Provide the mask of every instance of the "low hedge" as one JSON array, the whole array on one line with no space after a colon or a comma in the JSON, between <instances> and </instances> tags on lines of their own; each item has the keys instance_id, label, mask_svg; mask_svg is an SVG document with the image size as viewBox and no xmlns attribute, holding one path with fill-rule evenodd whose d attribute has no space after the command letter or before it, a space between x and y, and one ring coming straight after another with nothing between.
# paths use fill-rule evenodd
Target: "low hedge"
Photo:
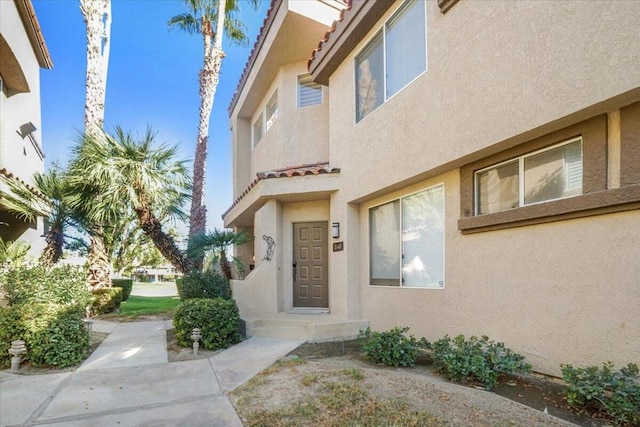
<instances>
[{"instance_id":1,"label":"low hedge","mask_svg":"<svg viewBox=\"0 0 640 427\"><path fill-rule=\"evenodd\" d=\"M19 306L0 307L0 366L4 368L9 367L11 357L8 352L11 341L21 339L26 342L27 352L22 359L35 366L50 366L65 367L75 365L83 361L88 354L90 347L89 333L84 322L85 309L83 305L77 304L66 305L50 304L31 304Z\"/></svg>"},{"instance_id":2,"label":"low hedge","mask_svg":"<svg viewBox=\"0 0 640 427\"><path fill-rule=\"evenodd\" d=\"M120 308L120 305L122 301L123 288L115 287L110 288L103 288L96 290L91 293L91 307L93 315L96 315L110 313Z\"/></svg>"},{"instance_id":3,"label":"low hedge","mask_svg":"<svg viewBox=\"0 0 640 427\"><path fill-rule=\"evenodd\" d=\"M219 298L211 299L189 299L181 303L177 308L173 319L174 331L179 345L185 347L191 347L193 342L191 336L193 328L200 328L202 333L202 345L205 349L214 350L228 347L239 342L241 338L239 333L240 321L238 309L235 300Z\"/></svg>"},{"instance_id":4,"label":"low hedge","mask_svg":"<svg viewBox=\"0 0 640 427\"><path fill-rule=\"evenodd\" d=\"M177 287L181 302L193 298L216 298L231 299L231 288L228 280L221 275L215 272L202 272L195 270L184 275L183 277L176 280Z\"/></svg>"},{"instance_id":5,"label":"low hedge","mask_svg":"<svg viewBox=\"0 0 640 427\"><path fill-rule=\"evenodd\" d=\"M38 266L30 268L17 268L7 271L4 278L4 290L11 306L36 303L75 304L88 304L90 297L86 284L86 271L80 267L72 266L61 266L49 267Z\"/></svg>"},{"instance_id":6,"label":"low hedge","mask_svg":"<svg viewBox=\"0 0 640 427\"><path fill-rule=\"evenodd\" d=\"M122 288L122 302L127 301L131 293L133 285L133 279L112 279L112 286Z\"/></svg>"}]
</instances>

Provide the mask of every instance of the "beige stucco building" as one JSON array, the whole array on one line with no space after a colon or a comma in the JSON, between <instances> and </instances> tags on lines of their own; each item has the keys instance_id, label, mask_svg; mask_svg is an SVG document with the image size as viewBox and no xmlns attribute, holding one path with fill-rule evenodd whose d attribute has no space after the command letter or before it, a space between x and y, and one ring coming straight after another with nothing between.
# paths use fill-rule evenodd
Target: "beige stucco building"
<instances>
[{"instance_id":1,"label":"beige stucco building","mask_svg":"<svg viewBox=\"0 0 640 427\"><path fill-rule=\"evenodd\" d=\"M234 203L223 216L226 226L250 231L255 237L253 247L239 248L238 255L254 268L232 286L249 334L278 334L316 339L345 338L367 324L377 330L409 325L413 334L435 340L447 334L486 335L525 355L537 371L557 375L561 364L588 365L611 361L620 364L640 361L640 107L640 39L637 34L640 3L612 1L435 1L352 1L331 27L314 12L295 9L302 1L274 1L230 108L234 161ZM327 10L342 3L316 1L316 7Z\"/></svg>"},{"instance_id":2,"label":"beige stucco building","mask_svg":"<svg viewBox=\"0 0 640 427\"><path fill-rule=\"evenodd\" d=\"M0 1L0 173L5 177L31 184L33 175L44 171L44 156L41 139L40 68L52 68L52 63L33 8L30 0ZM0 238L6 241L20 239L31 243L31 253L35 255L40 253L44 247L44 221L39 217L35 223L24 222L4 209L0 199ZM7 186L0 181L0 186Z\"/></svg>"}]
</instances>

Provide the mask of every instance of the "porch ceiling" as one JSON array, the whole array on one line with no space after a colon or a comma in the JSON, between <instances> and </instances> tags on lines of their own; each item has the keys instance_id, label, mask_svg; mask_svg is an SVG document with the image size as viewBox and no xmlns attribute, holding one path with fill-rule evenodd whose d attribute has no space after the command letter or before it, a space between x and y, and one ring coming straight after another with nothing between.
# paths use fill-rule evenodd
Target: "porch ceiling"
<instances>
[{"instance_id":1,"label":"porch ceiling","mask_svg":"<svg viewBox=\"0 0 640 427\"><path fill-rule=\"evenodd\" d=\"M333 192L337 191L339 187L339 174L326 174L289 177L282 179L267 179L259 180L251 190L230 209L223 215L224 227L252 227L254 223L254 215L266 202L273 199L288 203L306 201L327 200Z\"/></svg>"}]
</instances>

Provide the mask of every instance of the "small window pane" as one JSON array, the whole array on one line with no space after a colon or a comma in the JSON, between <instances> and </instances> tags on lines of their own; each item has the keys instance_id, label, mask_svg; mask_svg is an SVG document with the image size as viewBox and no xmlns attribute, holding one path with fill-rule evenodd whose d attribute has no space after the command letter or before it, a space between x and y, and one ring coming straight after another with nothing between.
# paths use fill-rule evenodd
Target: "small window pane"
<instances>
[{"instance_id":1,"label":"small window pane","mask_svg":"<svg viewBox=\"0 0 640 427\"><path fill-rule=\"evenodd\" d=\"M403 247L402 286L413 287L419 287L440 288L444 287L444 187L441 185L402 199L402 235Z\"/></svg>"},{"instance_id":2,"label":"small window pane","mask_svg":"<svg viewBox=\"0 0 640 427\"><path fill-rule=\"evenodd\" d=\"M255 146L262 139L263 133L263 118L261 113L258 118L256 120L253 125L253 145Z\"/></svg>"},{"instance_id":3,"label":"small window pane","mask_svg":"<svg viewBox=\"0 0 640 427\"><path fill-rule=\"evenodd\" d=\"M391 97L426 70L426 47L425 0L407 2L395 17L388 22L386 28L386 53L387 97Z\"/></svg>"},{"instance_id":4,"label":"small window pane","mask_svg":"<svg viewBox=\"0 0 640 427\"><path fill-rule=\"evenodd\" d=\"M518 160L486 170L477 174L476 178L477 182L477 196L478 210L477 215L485 214L497 212L518 207L519 203L519 165Z\"/></svg>"},{"instance_id":5,"label":"small window pane","mask_svg":"<svg viewBox=\"0 0 640 427\"><path fill-rule=\"evenodd\" d=\"M384 99L384 77L383 38L382 33L379 33L356 58L356 107L357 121L359 121L383 103Z\"/></svg>"},{"instance_id":6,"label":"small window pane","mask_svg":"<svg viewBox=\"0 0 640 427\"><path fill-rule=\"evenodd\" d=\"M370 235L370 271L371 285L396 286L400 286L400 202L397 200L392 202L370 209L369 213Z\"/></svg>"},{"instance_id":7,"label":"small window pane","mask_svg":"<svg viewBox=\"0 0 640 427\"><path fill-rule=\"evenodd\" d=\"M319 84L312 81L312 77L308 74L307 75L299 76L298 81L298 107L302 107L321 104L322 102L322 86Z\"/></svg>"},{"instance_id":8,"label":"small window pane","mask_svg":"<svg viewBox=\"0 0 640 427\"><path fill-rule=\"evenodd\" d=\"M278 116L278 112L277 91L272 97L266 107L266 114L265 131L268 131Z\"/></svg>"},{"instance_id":9,"label":"small window pane","mask_svg":"<svg viewBox=\"0 0 640 427\"><path fill-rule=\"evenodd\" d=\"M529 204L578 195L582 193L582 159L581 140L524 158L524 184L525 204Z\"/></svg>"}]
</instances>

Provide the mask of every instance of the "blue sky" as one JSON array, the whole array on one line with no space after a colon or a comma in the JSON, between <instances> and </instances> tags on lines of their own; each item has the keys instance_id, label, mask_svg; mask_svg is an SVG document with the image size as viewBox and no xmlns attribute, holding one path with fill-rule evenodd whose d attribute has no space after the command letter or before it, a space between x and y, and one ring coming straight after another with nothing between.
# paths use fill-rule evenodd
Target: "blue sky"
<instances>
[{"instance_id":1,"label":"blue sky","mask_svg":"<svg viewBox=\"0 0 640 427\"><path fill-rule=\"evenodd\" d=\"M136 134L143 135L148 125L157 133L157 141L180 146L181 159L188 159L191 166L195 148L199 107L198 84L198 72L202 64L202 40L200 36L184 33L176 29L169 30L167 24L170 17L188 11L182 0L112 0L111 48L107 84L105 127L109 131L117 125ZM48 48L54 64L53 70L41 70L42 137L47 167L53 163L66 164L79 132L83 130L86 58L85 24L77 0L32 0ZM262 0L259 10L255 11L247 1L239 0L249 42L245 45L223 45L227 55L224 60L211 118L206 181L207 206L208 210L207 225L209 229L222 227L221 214L232 204L231 145L227 109L265 16L270 1Z\"/></svg>"}]
</instances>

